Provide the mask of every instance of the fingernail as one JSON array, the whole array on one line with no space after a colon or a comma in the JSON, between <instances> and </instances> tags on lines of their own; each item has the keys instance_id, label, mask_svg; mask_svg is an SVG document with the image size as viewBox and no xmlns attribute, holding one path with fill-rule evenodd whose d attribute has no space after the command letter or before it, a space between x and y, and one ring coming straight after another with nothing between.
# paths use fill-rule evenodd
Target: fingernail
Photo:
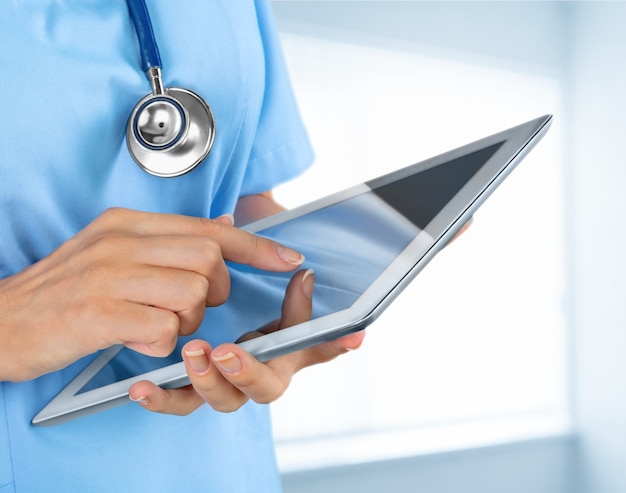
<instances>
[{"instance_id":1,"label":"fingernail","mask_svg":"<svg viewBox=\"0 0 626 493\"><path fill-rule=\"evenodd\" d=\"M304 296L309 300L311 300L313 295L314 281L314 269L308 269L305 273L302 279L302 288Z\"/></svg>"},{"instance_id":2,"label":"fingernail","mask_svg":"<svg viewBox=\"0 0 626 493\"><path fill-rule=\"evenodd\" d=\"M241 361L237 357L233 352L229 352L222 356L213 356L213 360L217 366L227 373L235 373L240 371L242 367Z\"/></svg>"},{"instance_id":3,"label":"fingernail","mask_svg":"<svg viewBox=\"0 0 626 493\"><path fill-rule=\"evenodd\" d=\"M202 375L208 372L210 366L210 362L204 350L202 349L191 350L192 349L184 351L187 358L187 361L193 372L198 375Z\"/></svg>"},{"instance_id":4,"label":"fingernail","mask_svg":"<svg viewBox=\"0 0 626 493\"><path fill-rule=\"evenodd\" d=\"M296 251L278 244L277 248L277 252L280 258L286 262L291 264L297 266L301 265L305 260L304 255Z\"/></svg>"},{"instance_id":5,"label":"fingernail","mask_svg":"<svg viewBox=\"0 0 626 493\"><path fill-rule=\"evenodd\" d=\"M136 398L133 398L130 394L129 396L130 400L134 402L136 402L142 405L147 405L149 402L145 396L141 396Z\"/></svg>"},{"instance_id":6,"label":"fingernail","mask_svg":"<svg viewBox=\"0 0 626 493\"><path fill-rule=\"evenodd\" d=\"M222 223L227 225L232 226L234 225L235 219L233 214L224 214L224 215L217 217L215 220Z\"/></svg>"}]
</instances>

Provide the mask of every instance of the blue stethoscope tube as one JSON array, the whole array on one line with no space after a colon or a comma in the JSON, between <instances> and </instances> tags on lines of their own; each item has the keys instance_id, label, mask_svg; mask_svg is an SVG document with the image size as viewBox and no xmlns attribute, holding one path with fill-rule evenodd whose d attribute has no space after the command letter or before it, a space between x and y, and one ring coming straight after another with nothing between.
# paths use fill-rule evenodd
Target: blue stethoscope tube
<instances>
[{"instance_id":1,"label":"blue stethoscope tube","mask_svg":"<svg viewBox=\"0 0 626 493\"><path fill-rule=\"evenodd\" d=\"M161 60L147 6L144 0L127 0L128 9L137 34L142 68L150 81L152 93L144 97L134 108L129 119L126 132L128 149L135 162L148 173L162 177L175 177L191 171L206 158L212 146L215 134L214 118L209 106L199 95L187 89L175 88L164 88L161 75Z\"/></svg>"},{"instance_id":2,"label":"blue stethoscope tube","mask_svg":"<svg viewBox=\"0 0 626 493\"><path fill-rule=\"evenodd\" d=\"M151 67L160 68L161 64L160 54L152 26L147 6L144 0L127 0L128 9L137 34L140 51L141 63L143 71L147 72Z\"/></svg>"}]
</instances>

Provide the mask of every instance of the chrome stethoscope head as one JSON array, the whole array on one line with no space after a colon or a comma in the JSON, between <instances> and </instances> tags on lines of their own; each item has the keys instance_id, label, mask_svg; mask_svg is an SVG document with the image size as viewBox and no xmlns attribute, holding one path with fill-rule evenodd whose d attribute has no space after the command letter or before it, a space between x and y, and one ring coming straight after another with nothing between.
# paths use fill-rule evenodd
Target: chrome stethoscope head
<instances>
[{"instance_id":1,"label":"chrome stethoscope head","mask_svg":"<svg viewBox=\"0 0 626 493\"><path fill-rule=\"evenodd\" d=\"M152 92L139 101L129 117L126 135L129 152L137 164L148 173L161 177L172 177L179 176L192 170L206 158L212 146L215 135L215 124L213 115L209 106L200 96L190 90L179 88L164 88L161 79L160 58L147 9L144 0L126 0L137 32L142 59L142 63L152 87Z\"/></svg>"}]
</instances>

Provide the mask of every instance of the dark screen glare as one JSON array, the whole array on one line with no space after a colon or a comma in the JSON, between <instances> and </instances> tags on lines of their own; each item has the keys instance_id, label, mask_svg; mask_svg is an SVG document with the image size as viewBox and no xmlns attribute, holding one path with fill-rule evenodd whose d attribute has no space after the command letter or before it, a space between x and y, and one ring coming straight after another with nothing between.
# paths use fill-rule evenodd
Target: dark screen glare
<instances>
[{"instance_id":1,"label":"dark screen glare","mask_svg":"<svg viewBox=\"0 0 626 493\"><path fill-rule=\"evenodd\" d=\"M425 229L435 217L496 152L505 142L500 142L427 169L417 173L412 173L412 167L406 168L396 173L403 178L391 181L385 176L367 183L374 192L378 196L421 229Z\"/></svg>"}]
</instances>

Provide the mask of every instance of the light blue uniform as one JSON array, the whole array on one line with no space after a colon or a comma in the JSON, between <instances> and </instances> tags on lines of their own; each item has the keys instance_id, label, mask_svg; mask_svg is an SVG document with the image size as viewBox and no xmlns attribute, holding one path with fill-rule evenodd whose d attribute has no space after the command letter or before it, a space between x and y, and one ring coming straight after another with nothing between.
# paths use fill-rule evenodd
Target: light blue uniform
<instances>
[{"instance_id":1,"label":"light blue uniform","mask_svg":"<svg viewBox=\"0 0 626 493\"><path fill-rule=\"evenodd\" d=\"M135 103L151 90L140 66L136 37L124 0L5 0L0 10L0 277L10 276L44 257L111 206L212 217L233 211L238 196L265 191L301 172L311 161L312 153L293 99L266 2L235 0L147 0L161 54L165 86L186 87L202 95L211 105L217 124L216 142L207 160L190 174L174 179L155 178L141 170L128 155L125 139L126 120ZM249 404L234 414L220 414L205 406L188 417L159 416L132 404L53 427L39 428L29 425L32 418L89 361L89 356L65 369L25 383L0 383L0 493L134 491L181 492L259 492L280 490L267 407ZM206 337L207 329L200 328L199 335Z\"/></svg>"}]
</instances>

